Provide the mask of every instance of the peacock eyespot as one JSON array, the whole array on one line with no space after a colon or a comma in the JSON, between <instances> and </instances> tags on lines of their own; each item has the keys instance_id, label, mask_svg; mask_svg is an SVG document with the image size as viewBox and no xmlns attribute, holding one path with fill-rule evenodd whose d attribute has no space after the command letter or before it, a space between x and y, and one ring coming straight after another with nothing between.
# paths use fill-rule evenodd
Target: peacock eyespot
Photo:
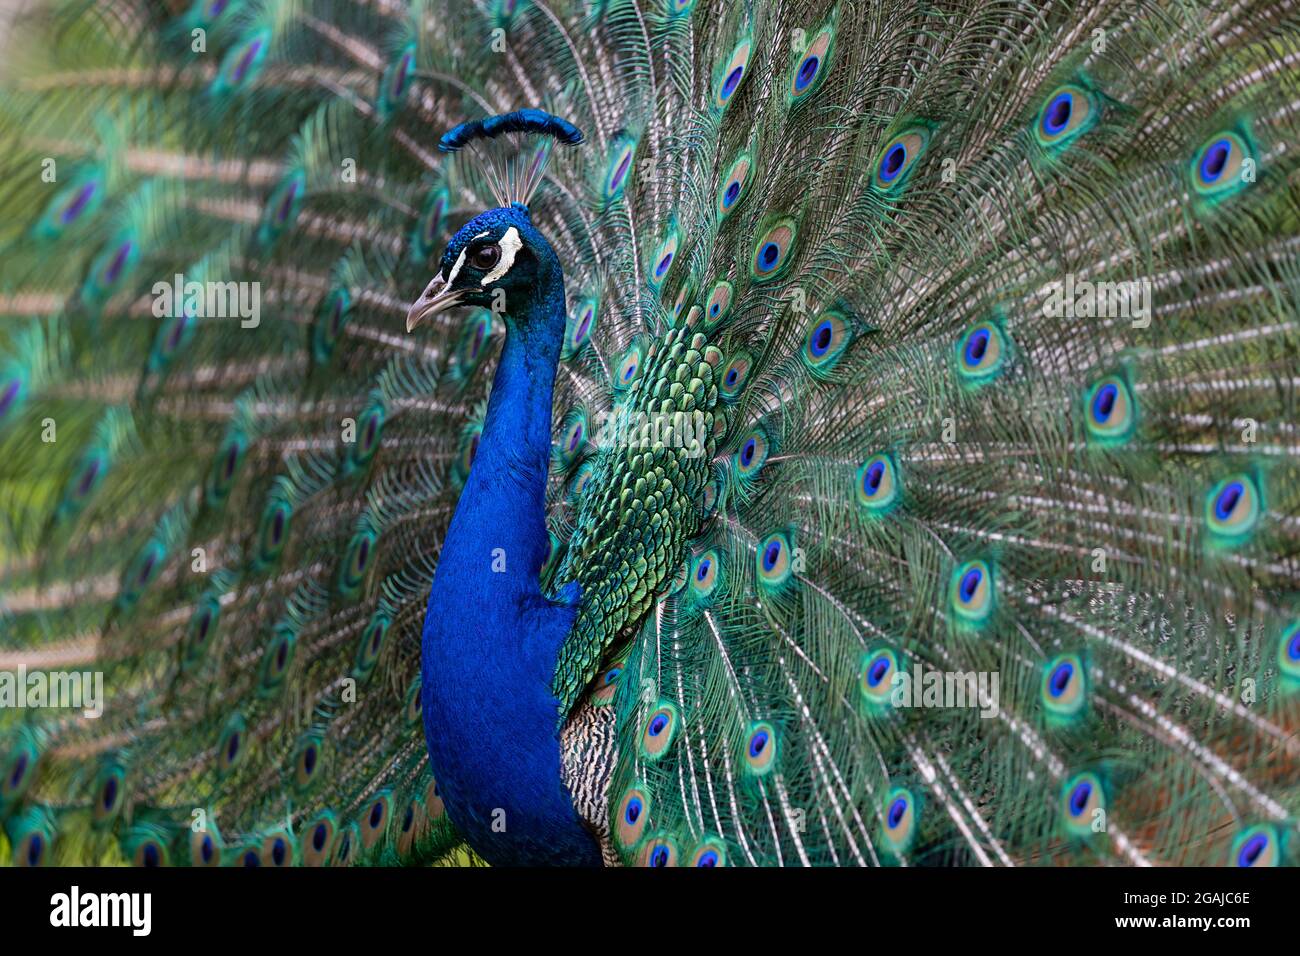
<instances>
[{"instance_id":1,"label":"peacock eyespot","mask_svg":"<svg viewBox=\"0 0 1300 956\"><path fill-rule=\"evenodd\" d=\"M625 792L619 803L614 820L614 834L619 844L625 849L629 849L638 843L644 833L650 809L650 801L648 795L639 788L633 787Z\"/></svg>"},{"instance_id":2,"label":"peacock eyespot","mask_svg":"<svg viewBox=\"0 0 1300 956\"><path fill-rule=\"evenodd\" d=\"M725 280L720 280L712 287L705 309L707 319L706 326L711 329L721 324L729 312L734 292L734 288L730 282Z\"/></svg>"},{"instance_id":3,"label":"peacock eyespot","mask_svg":"<svg viewBox=\"0 0 1300 956\"><path fill-rule=\"evenodd\" d=\"M722 374L722 384L719 392L725 400L731 401L737 398L744 387L750 373L752 365L752 357L746 352L740 352L729 361Z\"/></svg>"},{"instance_id":4,"label":"peacock eyespot","mask_svg":"<svg viewBox=\"0 0 1300 956\"><path fill-rule=\"evenodd\" d=\"M1034 128L1035 136L1040 146L1054 151L1061 149L1076 138L1094 127L1101 115L1100 102L1093 93L1078 84L1066 84L1053 90L1042 102Z\"/></svg>"},{"instance_id":5,"label":"peacock eyespot","mask_svg":"<svg viewBox=\"0 0 1300 956\"><path fill-rule=\"evenodd\" d=\"M1051 718L1073 718L1082 712L1087 703L1086 686L1086 674L1082 658L1075 654L1066 654L1053 659L1045 665L1040 690L1040 700Z\"/></svg>"},{"instance_id":6,"label":"peacock eyespot","mask_svg":"<svg viewBox=\"0 0 1300 956\"><path fill-rule=\"evenodd\" d=\"M1066 780L1061 789L1064 821L1067 831L1077 836L1091 836L1094 820L1104 811L1105 803L1104 791L1100 778L1090 772L1082 772Z\"/></svg>"},{"instance_id":7,"label":"peacock eyespot","mask_svg":"<svg viewBox=\"0 0 1300 956\"><path fill-rule=\"evenodd\" d=\"M890 647L882 647L864 655L859 677L859 690L865 703L877 709L890 704L894 686L894 676L900 672L901 666L897 653Z\"/></svg>"},{"instance_id":8,"label":"peacock eyespot","mask_svg":"<svg viewBox=\"0 0 1300 956\"><path fill-rule=\"evenodd\" d=\"M617 366L614 384L616 388L626 389L634 382L641 368L641 363L643 359L643 352L641 344L633 343L624 353Z\"/></svg>"},{"instance_id":9,"label":"peacock eyespot","mask_svg":"<svg viewBox=\"0 0 1300 956\"><path fill-rule=\"evenodd\" d=\"M661 701L647 719L641 739L641 750L646 759L653 761L658 759L668 752L673 742L678 724L678 711L671 702Z\"/></svg>"},{"instance_id":10,"label":"peacock eyespot","mask_svg":"<svg viewBox=\"0 0 1300 956\"><path fill-rule=\"evenodd\" d=\"M757 553L757 571L759 583L769 590L776 590L789 583L793 575L793 565L791 559L791 544L784 532L775 532L760 541Z\"/></svg>"},{"instance_id":11,"label":"peacock eyespot","mask_svg":"<svg viewBox=\"0 0 1300 956\"><path fill-rule=\"evenodd\" d=\"M766 282L779 277L785 273L793 258L798 230L793 219L785 218L776 221L765 230L754 245L754 254L750 264L750 272L755 282Z\"/></svg>"},{"instance_id":12,"label":"peacock eyespot","mask_svg":"<svg viewBox=\"0 0 1300 956\"><path fill-rule=\"evenodd\" d=\"M656 290L660 289L673 263L678 246L678 236L675 229L671 229L668 235L660 244L652 255L649 280L650 286Z\"/></svg>"},{"instance_id":13,"label":"peacock eyespot","mask_svg":"<svg viewBox=\"0 0 1300 956\"><path fill-rule=\"evenodd\" d=\"M1007 356L1009 341L1000 327L992 322L980 322L969 327L957 343L958 369L961 378L967 385L980 385L996 377L1003 371Z\"/></svg>"},{"instance_id":14,"label":"peacock eyespot","mask_svg":"<svg viewBox=\"0 0 1300 956\"><path fill-rule=\"evenodd\" d=\"M744 741L743 755L746 769L755 776L762 776L771 770L775 764L778 748L776 729L768 722L758 722L751 725Z\"/></svg>"},{"instance_id":15,"label":"peacock eyespot","mask_svg":"<svg viewBox=\"0 0 1300 956\"><path fill-rule=\"evenodd\" d=\"M1205 508L1207 525L1213 539L1218 543L1231 547L1243 543L1256 529L1263 515L1262 495L1254 478L1245 472L1221 479L1207 494Z\"/></svg>"},{"instance_id":16,"label":"peacock eyespot","mask_svg":"<svg viewBox=\"0 0 1300 956\"><path fill-rule=\"evenodd\" d=\"M695 558L689 576L690 594L704 605L710 604L720 584L721 564L720 553L715 549L710 549Z\"/></svg>"},{"instance_id":17,"label":"peacock eyespot","mask_svg":"<svg viewBox=\"0 0 1300 956\"><path fill-rule=\"evenodd\" d=\"M715 838L709 837L702 841L696 848L691 858L691 866L705 868L726 867L726 850L721 841Z\"/></svg>"},{"instance_id":18,"label":"peacock eyespot","mask_svg":"<svg viewBox=\"0 0 1300 956\"><path fill-rule=\"evenodd\" d=\"M801 357L806 366L816 373L823 374L830 371L849 344L851 337L850 327L844 315L837 311L828 311L814 318L808 325Z\"/></svg>"},{"instance_id":19,"label":"peacock eyespot","mask_svg":"<svg viewBox=\"0 0 1300 956\"><path fill-rule=\"evenodd\" d=\"M957 566L953 572L950 588L950 604L959 622L966 625L978 627L986 623L993 611L995 592L992 569L986 561L974 560Z\"/></svg>"},{"instance_id":20,"label":"peacock eyespot","mask_svg":"<svg viewBox=\"0 0 1300 956\"><path fill-rule=\"evenodd\" d=\"M752 43L748 38L738 43L728 58L716 71L716 91L713 98L714 108L718 110L725 109L744 79L752 47Z\"/></svg>"},{"instance_id":21,"label":"peacock eyespot","mask_svg":"<svg viewBox=\"0 0 1300 956\"><path fill-rule=\"evenodd\" d=\"M1265 868L1277 866L1282 862L1278 835L1275 829L1266 823L1246 828L1235 840L1231 857L1236 866L1247 868Z\"/></svg>"},{"instance_id":22,"label":"peacock eyespot","mask_svg":"<svg viewBox=\"0 0 1300 956\"><path fill-rule=\"evenodd\" d=\"M1086 424L1089 437L1102 444L1122 442L1131 435L1135 427L1137 407L1131 390L1125 380L1116 374L1099 379L1088 390L1085 396Z\"/></svg>"},{"instance_id":23,"label":"peacock eyespot","mask_svg":"<svg viewBox=\"0 0 1300 956\"><path fill-rule=\"evenodd\" d=\"M879 516L889 511L900 499L901 488L897 468L889 454L879 453L867 459L857 470L855 488L858 502L872 516Z\"/></svg>"},{"instance_id":24,"label":"peacock eyespot","mask_svg":"<svg viewBox=\"0 0 1300 956\"><path fill-rule=\"evenodd\" d=\"M604 183L604 194L607 199L614 199L623 192L623 187L627 185L628 171L632 166L632 156L637 144L633 142L626 142L616 147L610 161L610 172Z\"/></svg>"},{"instance_id":25,"label":"peacock eyespot","mask_svg":"<svg viewBox=\"0 0 1300 956\"><path fill-rule=\"evenodd\" d=\"M313 832L312 841L312 848L318 852L322 852L327 842L329 833L328 828L325 824L321 823L316 826Z\"/></svg>"},{"instance_id":26,"label":"peacock eyespot","mask_svg":"<svg viewBox=\"0 0 1300 956\"><path fill-rule=\"evenodd\" d=\"M750 481L756 478L766 462L769 454L769 445L767 437L762 428L757 426L743 438L735 457L737 474L744 480Z\"/></svg>"},{"instance_id":27,"label":"peacock eyespot","mask_svg":"<svg viewBox=\"0 0 1300 956\"><path fill-rule=\"evenodd\" d=\"M911 175L918 160L927 147L931 132L925 127L918 126L909 128L891 138L879 152L874 171L873 184L878 192L891 193L900 189Z\"/></svg>"},{"instance_id":28,"label":"peacock eyespot","mask_svg":"<svg viewBox=\"0 0 1300 956\"><path fill-rule=\"evenodd\" d=\"M665 835L655 835L650 838L639 855L638 862L640 866L658 868L668 868L677 866L678 851L675 841Z\"/></svg>"},{"instance_id":29,"label":"peacock eyespot","mask_svg":"<svg viewBox=\"0 0 1300 956\"><path fill-rule=\"evenodd\" d=\"M1246 136L1235 131L1222 131L1207 139L1193 156L1189 173L1192 185L1197 195L1206 200L1224 198L1238 192L1255 180L1255 151Z\"/></svg>"},{"instance_id":30,"label":"peacock eyespot","mask_svg":"<svg viewBox=\"0 0 1300 956\"><path fill-rule=\"evenodd\" d=\"M884 799L882 809L883 835L887 848L895 853L901 853L908 849L915 837L918 819L918 811L915 799L910 790L899 787L891 790Z\"/></svg>"}]
</instances>

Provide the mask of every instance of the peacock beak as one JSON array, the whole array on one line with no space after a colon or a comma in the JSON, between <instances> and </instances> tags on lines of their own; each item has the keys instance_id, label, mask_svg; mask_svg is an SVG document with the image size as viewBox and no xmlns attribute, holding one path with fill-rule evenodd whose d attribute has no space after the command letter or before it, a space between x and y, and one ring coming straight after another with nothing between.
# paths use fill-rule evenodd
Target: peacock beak
<instances>
[{"instance_id":1,"label":"peacock beak","mask_svg":"<svg viewBox=\"0 0 1300 956\"><path fill-rule=\"evenodd\" d=\"M412 332L420 323L458 304L461 297L461 291L450 289L441 273L437 273L426 287L421 295L409 309L407 315L406 326L408 333Z\"/></svg>"}]
</instances>

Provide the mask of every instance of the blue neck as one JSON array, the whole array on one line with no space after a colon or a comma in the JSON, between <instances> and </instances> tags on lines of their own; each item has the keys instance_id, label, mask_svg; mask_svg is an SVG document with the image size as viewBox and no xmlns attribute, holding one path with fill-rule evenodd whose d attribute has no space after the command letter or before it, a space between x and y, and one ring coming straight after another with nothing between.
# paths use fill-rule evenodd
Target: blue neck
<instances>
[{"instance_id":1,"label":"blue neck","mask_svg":"<svg viewBox=\"0 0 1300 956\"><path fill-rule=\"evenodd\" d=\"M451 819L477 852L494 865L600 865L599 846L580 820L560 779L559 702L550 691L559 651L576 615L577 597L569 588L566 603L552 603L539 591L538 574L546 556L545 495L550 456L552 391L565 323L563 276L557 263L521 304L511 298L506 340L492 388L485 424L470 473L445 538L431 591L422 639L422 707L431 767Z\"/></svg>"}]
</instances>

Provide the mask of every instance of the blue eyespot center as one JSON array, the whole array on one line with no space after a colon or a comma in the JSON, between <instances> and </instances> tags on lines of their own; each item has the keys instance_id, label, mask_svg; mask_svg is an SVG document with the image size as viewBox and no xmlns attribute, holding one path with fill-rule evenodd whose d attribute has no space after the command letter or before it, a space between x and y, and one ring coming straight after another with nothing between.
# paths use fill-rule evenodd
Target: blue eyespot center
<instances>
[{"instance_id":1,"label":"blue eyespot center","mask_svg":"<svg viewBox=\"0 0 1300 956\"><path fill-rule=\"evenodd\" d=\"M744 70L743 65L734 68L725 80L721 91L721 95L724 99L729 98L735 90L743 76Z\"/></svg>"},{"instance_id":2,"label":"blue eyespot center","mask_svg":"<svg viewBox=\"0 0 1300 956\"><path fill-rule=\"evenodd\" d=\"M1070 808L1072 815L1077 816L1081 814L1087 806L1092 794L1093 788L1090 782L1085 781L1079 783L1072 792L1070 800Z\"/></svg>"},{"instance_id":3,"label":"blue eyespot center","mask_svg":"<svg viewBox=\"0 0 1300 956\"><path fill-rule=\"evenodd\" d=\"M780 251L775 242L767 242L760 251L759 260L760 266L765 269L771 269L775 264L779 256Z\"/></svg>"},{"instance_id":4,"label":"blue eyespot center","mask_svg":"<svg viewBox=\"0 0 1300 956\"><path fill-rule=\"evenodd\" d=\"M668 717L662 713L655 715L650 724L648 730L650 736L656 737L663 733L668 723Z\"/></svg>"},{"instance_id":5,"label":"blue eyespot center","mask_svg":"<svg viewBox=\"0 0 1300 956\"><path fill-rule=\"evenodd\" d=\"M201 841L200 850L200 855L204 863L211 862L214 852L214 844L212 839L209 835L205 835Z\"/></svg>"},{"instance_id":6,"label":"blue eyespot center","mask_svg":"<svg viewBox=\"0 0 1300 956\"><path fill-rule=\"evenodd\" d=\"M273 842L272 854L272 858L276 865L282 865L287 855L287 848L285 842L282 838L278 838Z\"/></svg>"},{"instance_id":7,"label":"blue eyespot center","mask_svg":"<svg viewBox=\"0 0 1300 956\"><path fill-rule=\"evenodd\" d=\"M371 827L378 827L382 820L384 815L384 807L382 801L376 801L373 805L369 817L369 822Z\"/></svg>"},{"instance_id":8,"label":"blue eyespot center","mask_svg":"<svg viewBox=\"0 0 1300 956\"><path fill-rule=\"evenodd\" d=\"M710 561L707 558L701 561L697 572L697 580L702 581L706 579L711 565Z\"/></svg>"},{"instance_id":9,"label":"blue eyespot center","mask_svg":"<svg viewBox=\"0 0 1300 956\"><path fill-rule=\"evenodd\" d=\"M968 338L964 352L965 363L969 366L978 366L986 354L990 338L988 330L982 328L977 330Z\"/></svg>"},{"instance_id":10,"label":"blue eyespot center","mask_svg":"<svg viewBox=\"0 0 1300 956\"><path fill-rule=\"evenodd\" d=\"M963 602L970 602L973 598L983 578L983 572L978 568L972 568L963 575L959 588L960 595Z\"/></svg>"},{"instance_id":11,"label":"blue eyespot center","mask_svg":"<svg viewBox=\"0 0 1300 956\"><path fill-rule=\"evenodd\" d=\"M883 657L876 660L871 666L868 671L868 684L872 687L877 687L881 682L890 669L890 661Z\"/></svg>"},{"instance_id":12,"label":"blue eyespot center","mask_svg":"<svg viewBox=\"0 0 1300 956\"><path fill-rule=\"evenodd\" d=\"M806 58L801 65L797 75L795 85L796 91L801 92L806 89L815 77L817 73L819 65L819 59L815 54Z\"/></svg>"},{"instance_id":13,"label":"blue eyespot center","mask_svg":"<svg viewBox=\"0 0 1300 956\"><path fill-rule=\"evenodd\" d=\"M877 461L872 463L866 471L863 482L864 492L869 496L874 496L878 491L884 476L885 466L882 461Z\"/></svg>"},{"instance_id":14,"label":"blue eyespot center","mask_svg":"<svg viewBox=\"0 0 1300 956\"><path fill-rule=\"evenodd\" d=\"M659 845L652 852L650 858L650 865L653 867L666 867L669 861L669 851L665 846Z\"/></svg>"},{"instance_id":15,"label":"blue eyespot center","mask_svg":"<svg viewBox=\"0 0 1300 956\"><path fill-rule=\"evenodd\" d=\"M1260 833L1252 837L1244 843L1239 852L1238 861L1239 866L1246 867L1253 866L1268 846L1269 840L1268 835Z\"/></svg>"},{"instance_id":16,"label":"blue eyespot center","mask_svg":"<svg viewBox=\"0 0 1300 956\"><path fill-rule=\"evenodd\" d=\"M1052 696L1057 697L1061 695L1067 688L1075 670L1071 663L1066 662L1059 665L1053 672L1049 686Z\"/></svg>"},{"instance_id":17,"label":"blue eyespot center","mask_svg":"<svg viewBox=\"0 0 1300 956\"><path fill-rule=\"evenodd\" d=\"M772 541L764 551L763 560L764 569L770 571L774 568L780 556L781 550L781 546L779 541Z\"/></svg>"},{"instance_id":18,"label":"blue eyespot center","mask_svg":"<svg viewBox=\"0 0 1300 956\"><path fill-rule=\"evenodd\" d=\"M63 210L60 219L62 224L66 225L78 216L87 207L98 186L92 182L83 186Z\"/></svg>"},{"instance_id":19,"label":"blue eyespot center","mask_svg":"<svg viewBox=\"0 0 1300 956\"><path fill-rule=\"evenodd\" d=\"M723 201L724 208L729 208L736 200L739 196L741 186L739 182L732 182L725 191Z\"/></svg>"},{"instance_id":20,"label":"blue eyespot center","mask_svg":"<svg viewBox=\"0 0 1300 956\"><path fill-rule=\"evenodd\" d=\"M1216 141L1206 150L1202 158L1199 171L1200 177L1204 182L1214 183L1222 176L1231 153L1232 145L1230 140L1224 138Z\"/></svg>"},{"instance_id":21,"label":"blue eyespot center","mask_svg":"<svg viewBox=\"0 0 1300 956\"><path fill-rule=\"evenodd\" d=\"M10 788L15 789L21 781L24 775L27 765L27 756L21 753L16 760L10 777Z\"/></svg>"},{"instance_id":22,"label":"blue eyespot center","mask_svg":"<svg viewBox=\"0 0 1300 956\"><path fill-rule=\"evenodd\" d=\"M711 868L717 866L719 859L717 851L709 850L699 856L697 863L697 867L707 867Z\"/></svg>"},{"instance_id":23,"label":"blue eyespot center","mask_svg":"<svg viewBox=\"0 0 1300 956\"><path fill-rule=\"evenodd\" d=\"M1043 121L1043 129L1049 135L1055 136L1065 129L1069 122L1073 111L1073 95L1068 92L1060 94L1052 101L1044 112Z\"/></svg>"},{"instance_id":24,"label":"blue eyespot center","mask_svg":"<svg viewBox=\"0 0 1300 956\"><path fill-rule=\"evenodd\" d=\"M757 758L764 752L769 740L769 734L764 730L759 730L751 737L749 745L749 754L751 758Z\"/></svg>"},{"instance_id":25,"label":"blue eyespot center","mask_svg":"<svg viewBox=\"0 0 1300 956\"><path fill-rule=\"evenodd\" d=\"M1240 481L1232 481L1220 493L1215 502L1215 516L1220 520L1227 520L1233 512L1244 493L1244 487Z\"/></svg>"},{"instance_id":26,"label":"blue eyespot center","mask_svg":"<svg viewBox=\"0 0 1300 956\"><path fill-rule=\"evenodd\" d=\"M826 354L833 337L833 328L832 323L828 320L822 322L814 331L810 341L811 350L815 357L820 357Z\"/></svg>"},{"instance_id":27,"label":"blue eyespot center","mask_svg":"<svg viewBox=\"0 0 1300 956\"><path fill-rule=\"evenodd\" d=\"M641 815L643 808L641 799L633 797L628 803L625 809L624 816L625 822L629 825L635 825Z\"/></svg>"},{"instance_id":28,"label":"blue eyespot center","mask_svg":"<svg viewBox=\"0 0 1300 956\"><path fill-rule=\"evenodd\" d=\"M1097 390L1092 404L1094 419L1100 423L1105 423L1110 417L1114 409L1118 395L1118 387L1112 383L1107 383Z\"/></svg>"},{"instance_id":29,"label":"blue eyespot center","mask_svg":"<svg viewBox=\"0 0 1300 956\"><path fill-rule=\"evenodd\" d=\"M879 176L882 181L888 183L895 179L901 170L907 157L907 148L901 143L896 143L887 151L880 164Z\"/></svg>"},{"instance_id":30,"label":"blue eyespot center","mask_svg":"<svg viewBox=\"0 0 1300 956\"><path fill-rule=\"evenodd\" d=\"M750 438L742 448L741 455L741 462L742 466L748 467L753 460L756 448L756 439Z\"/></svg>"},{"instance_id":31,"label":"blue eyespot center","mask_svg":"<svg viewBox=\"0 0 1300 956\"><path fill-rule=\"evenodd\" d=\"M899 796L891 805L887 815L888 825L890 829L895 829L900 825L908 807L907 800Z\"/></svg>"}]
</instances>

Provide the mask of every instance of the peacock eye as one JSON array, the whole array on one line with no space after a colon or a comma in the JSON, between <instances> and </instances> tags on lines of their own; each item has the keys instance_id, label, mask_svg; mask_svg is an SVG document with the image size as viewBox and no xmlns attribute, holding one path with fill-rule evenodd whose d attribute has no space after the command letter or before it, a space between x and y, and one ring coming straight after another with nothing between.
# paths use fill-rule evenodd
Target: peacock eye
<instances>
[{"instance_id":1,"label":"peacock eye","mask_svg":"<svg viewBox=\"0 0 1300 956\"><path fill-rule=\"evenodd\" d=\"M501 258L501 247L495 243L480 247L474 251L470 258L470 262L473 267L480 270L490 270L496 266Z\"/></svg>"}]
</instances>

